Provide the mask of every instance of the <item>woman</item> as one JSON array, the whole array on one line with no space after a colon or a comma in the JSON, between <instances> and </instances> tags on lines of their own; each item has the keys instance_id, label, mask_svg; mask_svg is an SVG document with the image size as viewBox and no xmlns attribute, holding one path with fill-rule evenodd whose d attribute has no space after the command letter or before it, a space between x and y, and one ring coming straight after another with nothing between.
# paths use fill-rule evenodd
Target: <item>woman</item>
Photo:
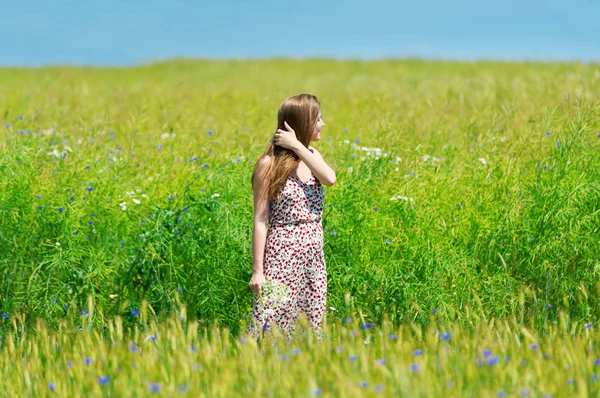
<instances>
[{"instance_id":1,"label":"woman","mask_svg":"<svg viewBox=\"0 0 600 398\"><path fill-rule=\"evenodd\" d=\"M258 338L261 331L268 331L276 325L289 339L295 330L298 312L305 313L312 328L321 336L322 317L325 311L327 282L326 267L323 251L322 215L324 196L323 185L332 186L336 181L335 172L324 160L318 151L308 144L312 141L319 141L324 123L321 116L319 100L313 95L303 94L286 99L281 105L278 112L278 128L268 148L256 163L252 179L254 198L254 220L252 240L253 260L253 274L248 287L255 292L252 321L247 332ZM265 308L260 301L261 287L265 281L276 284L284 290L286 299L274 308Z\"/></svg>"}]
</instances>

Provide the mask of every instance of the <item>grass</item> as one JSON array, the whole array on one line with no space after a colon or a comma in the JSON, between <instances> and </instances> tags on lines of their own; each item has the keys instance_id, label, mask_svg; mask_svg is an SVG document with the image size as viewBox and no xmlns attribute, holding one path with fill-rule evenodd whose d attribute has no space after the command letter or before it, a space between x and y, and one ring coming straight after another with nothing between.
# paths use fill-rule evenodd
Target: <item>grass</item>
<instances>
[{"instance_id":1,"label":"grass","mask_svg":"<svg viewBox=\"0 0 600 398\"><path fill-rule=\"evenodd\" d=\"M324 341L316 341L312 333L299 334L290 340L280 338L263 341L262 350L253 339L234 338L227 329L214 324L206 328L187 318L185 306L175 315L160 323L145 302L135 317L135 327L128 330L120 316L108 320L104 334L86 324L95 309L91 302L86 316L71 312L54 331L42 320L30 331L22 332L25 327L19 320L11 319L13 329L0 354L0 371L5 396L216 396L220 397L243 396L408 396L412 397L455 396L499 397L508 396L598 396L600 385L597 381L600 364L597 326L572 323L565 314L542 335L523 325L514 317L502 321L492 319L479 321L472 330L464 330L438 313L430 313L427 327L407 322L396 328L387 319L377 328L366 322L360 313L344 320L326 322ZM309 324L301 317L301 327Z\"/></svg>"},{"instance_id":2,"label":"grass","mask_svg":"<svg viewBox=\"0 0 600 398\"><path fill-rule=\"evenodd\" d=\"M483 319L514 319L545 335L564 312L575 324L596 322L599 313L598 288L600 226L600 116L598 66L594 64L480 63L448 63L416 61L313 61L173 61L127 69L61 67L0 70L0 146L0 312L31 326L41 317L55 330L71 308L86 308L88 296L102 311L89 319L98 331L115 315L126 315L147 300L161 322L179 310L173 299L179 294L190 315L206 326L216 321L237 337L247 321L252 298L247 286L251 275L252 167L273 132L277 108L284 98L304 91L320 97L326 124L321 142L315 144L337 172L338 184L327 189L323 225L329 281L328 302L332 318L343 321L354 307L362 311L365 321L381 325L385 317L396 327L407 322L427 325L432 308L468 329ZM6 340L10 322L0 320L0 339ZM122 319L126 328L136 325L129 316Z\"/></svg>"}]
</instances>

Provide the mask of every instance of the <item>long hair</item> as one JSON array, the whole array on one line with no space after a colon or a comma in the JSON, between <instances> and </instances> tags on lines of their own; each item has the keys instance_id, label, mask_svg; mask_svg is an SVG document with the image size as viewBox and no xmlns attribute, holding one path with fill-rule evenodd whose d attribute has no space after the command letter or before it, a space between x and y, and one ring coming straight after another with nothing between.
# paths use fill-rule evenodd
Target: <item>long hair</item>
<instances>
[{"instance_id":1,"label":"long hair","mask_svg":"<svg viewBox=\"0 0 600 398\"><path fill-rule=\"evenodd\" d=\"M301 94L286 99L280 106L278 113L278 118L277 129L285 129L284 120L295 131L297 140L308 148L317 123L320 109L320 102L316 96L309 94ZM270 141L266 151L260 156L255 165L252 177L252 188L254 189L254 179L258 163L266 156L271 157L270 167L265 175L269 182L268 197L269 200L275 200L279 201L281 189L288 177L292 169L296 166L300 159L294 151L278 146L273 143L274 136Z\"/></svg>"}]
</instances>

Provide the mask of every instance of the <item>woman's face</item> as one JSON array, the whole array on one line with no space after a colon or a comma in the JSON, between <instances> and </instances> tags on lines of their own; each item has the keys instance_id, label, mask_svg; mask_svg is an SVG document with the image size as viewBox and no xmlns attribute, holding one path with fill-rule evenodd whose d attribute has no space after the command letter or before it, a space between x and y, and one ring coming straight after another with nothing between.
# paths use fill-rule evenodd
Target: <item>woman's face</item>
<instances>
[{"instance_id":1,"label":"woman's face","mask_svg":"<svg viewBox=\"0 0 600 398\"><path fill-rule=\"evenodd\" d=\"M321 112L319 111L318 119L316 125L315 124L315 129L311 138L311 141L319 141L321 137L320 136L321 130L324 125L325 127L325 123L323 122Z\"/></svg>"}]
</instances>

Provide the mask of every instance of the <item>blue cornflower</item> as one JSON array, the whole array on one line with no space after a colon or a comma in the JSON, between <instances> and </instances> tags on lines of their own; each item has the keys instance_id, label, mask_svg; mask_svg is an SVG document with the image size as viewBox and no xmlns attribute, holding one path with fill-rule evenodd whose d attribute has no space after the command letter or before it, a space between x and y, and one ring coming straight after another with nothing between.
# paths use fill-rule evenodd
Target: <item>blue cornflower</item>
<instances>
[{"instance_id":1,"label":"blue cornflower","mask_svg":"<svg viewBox=\"0 0 600 398\"><path fill-rule=\"evenodd\" d=\"M151 335L153 336L150 336L150 340L152 341L156 341L157 337L155 335Z\"/></svg>"},{"instance_id":2,"label":"blue cornflower","mask_svg":"<svg viewBox=\"0 0 600 398\"><path fill-rule=\"evenodd\" d=\"M378 392L382 392L384 388L384 386L382 385L378 385L375 387L375 391Z\"/></svg>"},{"instance_id":3,"label":"blue cornflower","mask_svg":"<svg viewBox=\"0 0 600 398\"><path fill-rule=\"evenodd\" d=\"M268 324L266 323L262 326L262 330L265 331L269 328Z\"/></svg>"},{"instance_id":4,"label":"blue cornflower","mask_svg":"<svg viewBox=\"0 0 600 398\"><path fill-rule=\"evenodd\" d=\"M61 213L65 210L61 207L60 207L57 209L59 213Z\"/></svg>"},{"instance_id":5,"label":"blue cornflower","mask_svg":"<svg viewBox=\"0 0 600 398\"><path fill-rule=\"evenodd\" d=\"M150 391L153 393L158 393L160 390L160 385L157 383L151 383L149 387Z\"/></svg>"},{"instance_id":6,"label":"blue cornflower","mask_svg":"<svg viewBox=\"0 0 600 398\"><path fill-rule=\"evenodd\" d=\"M193 345L190 346L190 351L193 352L197 352L197 347Z\"/></svg>"},{"instance_id":7,"label":"blue cornflower","mask_svg":"<svg viewBox=\"0 0 600 398\"><path fill-rule=\"evenodd\" d=\"M457 203L457 208L460 209L462 209L463 206L460 202L458 205Z\"/></svg>"},{"instance_id":8,"label":"blue cornflower","mask_svg":"<svg viewBox=\"0 0 600 398\"><path fill-rule=\"evenodd\" d=\"M138 348L134 342L131 342L129 348L130 352L137 352L138 350Z\"/></svg>"},{"instance_id":9,"label":"blue cornflower","mask_svg":"<svg viewBox=\"0 0 600 398\"><path fill-rule=\"evenodd\" d=\"M548 166L547 165L543 165L542 167L544 170L548 169Z\"/></svg>"},{"instance_id":10,"label":"blue cornflower","mask_svg":"<svg viewBox=\"0 0 600 398\"><path fill-rule=\"evenodd\" d=\"M93 226L96 224L92 221L89 221L88 224L89 226Z\"/></svg>"},{"instance_id":11,"label":"blue cornflower","mask_svg":"<svg viewBox=\"0 0 600 398\"><path fill-rule=\"evenodd\" d=\"M389 336L391 340L397 340L398 338L398 336L397 335L392 333L393 334L389 334L391 335Z\"/></svg>"},{"instance_id":12,"label":"blue cornflower","mask_svg":"<svg viewBox=\"0 0 600 398\"><path fill-rule=\"evenodd\" d=\"M392 242L391 241L390 239L385 239L384 242L388 244Z\"/></svg>"},{"instance_id":13,"label":"blue cornflower","mask_svg":"<svg viewBox=\"0 0 600 398\"><path fill-rule=\"evenodd\" d=\"M527 389L523 389L520 394L522 396L528 396L529 394L529 390Z\"/></svg>"},{"instance_id":14,"label":"blue cornflower","mask_svg":"<svg viewBox=\"0 0 600 398\"><path fill-rule=\"evenodd\" d=\"M346 323L350 323L354 320L350 317L347 317L345 320Z\"/></svg>"},{"instance_id":15,"label":"blue cornflower","mask_svg":"<svg viewBox=\"0 0 600 398\"><path fill-rule=\"evenodd\" d=\"M438 310L436 309L432 309L432 313L435 314L439 313L438 312Z\"/></svg>"},{"instance_id":16,"label":"blue cornflower","mask_svg":"<svg viewBox=\"0 0 600 398\"><path fill-rule=\"evenodd\" d=\"M556 141L556 144L557 148L562 148L562 145L560 141Z\"/></svg>"},{"instance_id":17,"label":"blue cornflower","mask_svg":"<svg viewBox=\"0 0 600 398\"><path fill-rule=\"evenodd\" d=\"M343 352L344 349L343 346L339 346L336 348L336 352L339 353Z\"/></svg>"},{"instance_id":18,"label":"blue cornflower","mask_svg":"<svg viewBox=\"0 0 600 398\"><path fill-rule=\"evenodd\" d=\"M492 355L490 354L492 354L490 350L486 349L485 348L482 352L482 355L487 358L488 357Z\"/></svg>"},{"instance_id":19,"label":"blue cornflower","mask_svg":"<svg viewBox=\"0 0 600 398\"><path fill-rule=\"evenodd\" d=\"M291 352L295 355L298 355L301 351L300 349L296 348L294 350L293 348Z\"/></svg>"},{"instance_id":20,"label":"blue cornflower","mask_svg":"<svg viewBox=\"0 0 600 398\"><path fill-rule=\"evenodd\" d=\"M159 144L158 144L156 149L160 151L161 149L162 151L163 145L162 143L161 143Z\"/></svg>"},{"instance_id":21,"label":"blue cornflower","mask_svg":"<svg viewBox=\"0 0 600 398\"><path fill-rule=\"evenodd\" d=\"M69 304L66 304L62 307L66 310L68 310L69 306Z\"/></svg>"},{"instance_id":22,"label":"blue cornflower","mask_svg":"<svg viewBox=\"0 0 600 398\"><path fill-rule=\"evenodd\" d=\"M359 139L355 139L354 142L355 143L357 144L361 141Z\"/></svg>"},{"instance_id":23,"label":"blue cornflower","mask_svg":"<svg viewBox=\"0 0 600 398\"><path fill-rule=\"evenodd\" d=\"M348 133L348 129L344 129L343 132L344 133ZM600 134L600 133L599 132L599 134Z\"/></svg>"},{"instance_id":24,"label":"blue cornflower","mask_svg":"<svg viewBox=\"0 0 600 398\"><path fill-rule=\"evenodd\" d=\"M90 169L92 167L88 165L85 166L86 169Z\"/></svg>"},{"instance_id":25,"label":"blue cornflower","mask_svg":"<svg viewBox=\"0 0 600 398\"><path fill-rule=\"evenodd\" d=\"M423 350L421 349L417 349L413 351L413 355L416 356L422 356L423 354Z\"/></svg>"},{"instance_id":26,"label":"blue cornflower","mask_svg":"<svg viewBox=\"0 0 600 398\"><path fill-rule=\"evenodd\" d=\"M198 160L199 159L195 156L193 157L192 157L191 161L197 162Z\"/></svg>"},{"instance_id":27,"label":"blue cornflower","mask_svg":"<svg viewBox=\"0 0 600 398\"><path fill-rule=\"evenodd\" d=\"M88 357L84 358L83 362L84 364L89 366L92 362L92 359Z\"/></svg>"},{"instance_id":28,"label":"blue cornflower","mask_svg":"<svg viewBox=\"0 0 600 398\"><path fill-rule=\"evenodd\" d=\"M121 246L124 246L125 244L124 240L123 242L122 240L120 243Z\"/></svg>"},{"instance_id":29,"label":"blue cornflower","mask_svg":"<svg viewBox=\"0 0 600 398\"><path fill-rule=\"evenodd\" d=\"M538 345L536 344L531 344L530 346L531 350L536 350L538 349Z\"/></svg>"},{"instance_id":30,"label":"blue cornflower","mask_svg":"<svg viewBox=\"0 0 600 398\"><path fill-rule=\"evenodd\" d=\"M5 128L8 129L12 126L9 124L5 124Z\"/></svg>"},{"instance_id":31,"label":"blue cornflower","mask_svg":"<svg viewBox=\"0 0 600 398\"><path fill-rule=\"evenodd\" d=\"M497 397L501 398L506 397L506 392L502 390L497 393Z\"/></svg>"},{"instance_id":32,"label":"blue cornflower","mask_svg":"<svg viewBox=\"0 0 600 398\"><path fill-rule=\"evenodd\" d=\"M598 379L598 375L596 374L592 374L591 379L592 382L596 382Z\"/></svg>"},{"instance_id":33,"label":"blue cornflower","mask_svg":"<svg viewBox=\"0 0 600 398\"><path fill-rule=\"evenodd\" d=\"M89 311L87 310L82 310L81 313L82 316L87 316L89 313Z\"/></svg>"},{"instance_id":34,"label":"blue cornflower","mask_svg":"<svg viewBox=\"0 0 600 398\"><path fill-rule=\"evenodd\" d=\"M386 364L384 363L386 363L384 359L378 359L376 362L377 365L382 366Z\"/></svg>"},{"instance_id":35,"label":"blue cornflower","mask_svg":"<svg viewBox=\"0 0 600 398\"><path fill-rule=\"evenodd\" d=\"M24 120L24 116L19 116L18 119L20 120Z\"/></svg>"},{"instance_id":36,"label":"blue cornflower","mask_svg":"<svg viewBox=\"0 0 600 398\"><path fill-rule=\"evenodd\" d=\"M495 365L499 362L499 358L498 356L494 356L492 357L488 357L486 360L486 364L491 366Z\"/></svg>"},{"instance_id":37,"label":"blue cornflower","mask_svg":"<svg viewBox=\"0 0 600 398\"><path fill-rule=\"evenodd\" d=\"M168 198L169 201L172 201L173 200L173 196L171 194Z\"/></svg>"},{"instance_id":38,"label":"blue cornflower","mask_svg":"<svg viewBox=\"0 0 600 398\"><path fill-rule=\"evenodd\" d=\"M362 330L369 329L373 326L369 323L364 323L363 325L362 323L360 327Z\"/></svg>"},{"instance_id":39,"label":"blue cornflower","mask_svg":"<svg viewBox=\"0 0 600 398\"><path fill-rule=\"evenodd\" d=\"M106 385L109 381L109 376L105 375L104 376L100 376L98 379L98 383L101 385Z\"/></svg>"},{"instance_id":40,"label":"blue cornflower","mask_svg":"<svg viewBox=\"0 0 600 398\"><path fill-rule=\"evenodd\" d=\"M360 383L360 385L362 388L366 388L368 385L369 384L365 381L364 381Z\"/></svg>"},{"instance_id":41,"label":"blue cornflower","mask_svg":"<svg viewBox=\"0 0 600 398\"><path fill-rule=\"evenodd\" d=\"M178 387L178 391L182 392L186 392L188 389L189 388L185 385L180 386Z\"/></svg>"},{"instance_id":42,"label":"blue cornflower","mask_svg":"<svg viewBox=\"0 0 600 398\"><path fill-rule=\"evenodd\" d=\"M550 131L546 131L545 135L548 136L552 135L551 134L551 132Z\"/></svg>"},{"instance_id":43,"label":"blue cornflower","mask_svg":"<svg viewBox=\"0 0 600 398\"><path fill-rule=\"evenodd\" d=\"M92 190L93 192L93 187L87 187L86 190L91 192Z\"/></svg>"},{"instance_id":44,"label":"blue cornflower","mask_svg":"<svg viewBox=\"0 0 600 398\"><path fill-rule=\"evenodd\" d=\"M55 304L56 302L57 301L55 297L51 297L50 300L52 304Z\"/></svg>"},{"instance_id":45,"label":"blue cornflower","mask_svg":"<svg viewBox=\"0 0 600 398\"><path fill-rule=\"evenodd\" d=\"M73 365L74 365L72 361L66 361L66 365L69 367L73 367Z\"/></svg>"},{"instance_id":46,"label":"blue cornflower","mask_svg":"<svg viewBox=\"0 0 600 398\"><path fill-rule=\"evenodd\" d=\"M584 325L584 329L589 329L593 327L593 324L591 323Z\"/></svg>"},{"instance_id":47,"label":"blue cornflower","mask_svg":"<svg viewBox=\"0 0 600 398\"><path fill-rule=\"evenodd\" d=\"M284 361L288 359L288 356L284 354L281 354L280 357L280 359Z\"/></svg>"},{"instance_id":48,"label":"blue cornflower","mask_svg":"<svg viewBox=\"0 0 600 398\"><path fill-rule=\"evenodd\" d=\"M527 364L527 360L525 359L523 359L520 363L521 366L525 366Z\"/></svg>"},{"instance_id":49,"label":"blue cornflower","mask_svg":"<svg viewBox=\"0 0 600 398\"><path fill-rule=\"evenodd\" d=\"M600 366L600 359L595 359L597 360L594 360L593 364L596 366Z\"/></svg>"},{"instance_id":50,"label":"blue cornflower","mask_svg":"<svg viewBox=\"0 0 600 398\"><path fill-rule=\"evenodd\" d=\"M567 383L570 385L574 384L574 380L569 378L568 380L567 378Z\"/></svg>"},{"instance_id":51,"label":"blue cornflower","mask_svg":"<svg viewBox=\"0 0 600 398\"><path fill-rule=\"evenodd\" d=\"M48 387L50 391L55 391L56 387L54 382L53 384L52 382L48 384Z\"/></svg>"},{"instance_id":52,"label":"blue cornflower","mask_svg":"<svg viewBox=\"0 0 600 398\"><path fill-rule=\"evenodd\" d=\"M410 365L409 369L411 372L415 372L419 371L420 368L419 364L415 363L414 363Z\"/></svg>"},{"instance_id":53,"label":"blue cornflower","mask_svg":"<svg viewBox=\"0 0 600 398\"><path fill-rule=\"evenodd\" d=\"M139 310L135 309L133 309L132 311L131 309L131 314L132 316L136 316L139 315Z\"/></svg>"},{"instance_id":54,"label":"blue cornflower","mask_svg":"<svg viewBox=\"0 0 600 398\"><path fill-rule=\"evenodd\" d=\"M350 355L349 358L350 361L355 361L357 360L357 356L355 355Z\"/></svg>"},{"instance_id":55,"label":"blue cornflower","mask_svg":"<svg viewBox=\"0 0 600 398\"><path fill-rule=\"evenodd\" d=\"M544 353L543 356L544 359L549 359L550 357L551 356L547 353Z\"/></svg>"},{"instance_id":56,"label":"blue cornflower","mask_svg":"<svg viewBox=\"0 0 600 398\"><path fill-rule=\"evenodd\" d=\"M374 211L378 211L379 209L378 205L377 207L376 205L373 209Z\"/></svg>"},{"instance_id":57,"label":"blue cornflower","mask_svg":"<svg viewBox=\"0 0 600 398\"><path fill-rule=\"evenodd\" d=\"M93 217L97 217L97 214L96 213L92 213L91 216Z\"/></svg>"},{"instance_id":58,"label":"blue cornflower","mask_svg":"<svg viewBox=\"0 0 600 398\"><path fill-rule=\"evenodd\" d=\"M446 332L441 335L441 339L445 341L449 340L451 338L451 334L450 332Z\"/></svg>"},{"instance_id":59,"label":"blue cornflower","mask_svg":"<svg viewBox=\"0 0 600 398\"><path fill-rule=\"evenodd\" d=\"M553 306L551 304L547 304L546 307L546 309L549 309Z\"/></svg>"},{"instance_id":60,"label":"blue cornflower","mask_svg":"<svg viewBox=\"0 0 600 398\"><path fill-rule=\"evenodd\" d=\"M209 130L205 133L208 135L212 135L213 133L213 131L211 130Z\"/></svg>"},{"instance_id":61,"label":"blue cornflower","mask_svg":"<svg viewBox=\"0 0 600 398\"><path fill-rule=\"evenodd\" d=\"M201 166L204 168L208 168L209 166L209 164L207 163L205 163Z\"/></svg>"},{"instance_id":62,"label":"blue cornflower","mask_svg":"<svg viewBox=\"0 0 600 398\"><path fill-rule=\"evenodd\" d=\"M330 234L330 236L335 236L336 234L336 232L335 231L331 231Z\"/></svg>"},{"instance_id":63,"label":"blue cornflower","mask_svg":"<svg viewBox=\"0 0 600 398\"><path fill-rule=\"evenodd\" d=\"M351 332L350 332L353 337L356 337L357 336L357 332L355 330L351 330Z\"/></svg>"},{"instance_id":64,"label":"blue cornflower","mask_svg":"<svg viewBox=\"0 0 600 398\"><path fill-rule=\"evenodd\" d=\"M455 383L452 381L451 381L447 383L447 386L450 388L454 387Z\"/></svg>"},{"instance_id":65,"label":"blue cornflower","mask_svg":"<svg viewBox=\"0 0 600 398\"><path fill-rule=\"evenodd\" d=\"M2 318L8 320L11 318L8 314L4 313L2 313Z\"/></svg>"}]
</instances>

